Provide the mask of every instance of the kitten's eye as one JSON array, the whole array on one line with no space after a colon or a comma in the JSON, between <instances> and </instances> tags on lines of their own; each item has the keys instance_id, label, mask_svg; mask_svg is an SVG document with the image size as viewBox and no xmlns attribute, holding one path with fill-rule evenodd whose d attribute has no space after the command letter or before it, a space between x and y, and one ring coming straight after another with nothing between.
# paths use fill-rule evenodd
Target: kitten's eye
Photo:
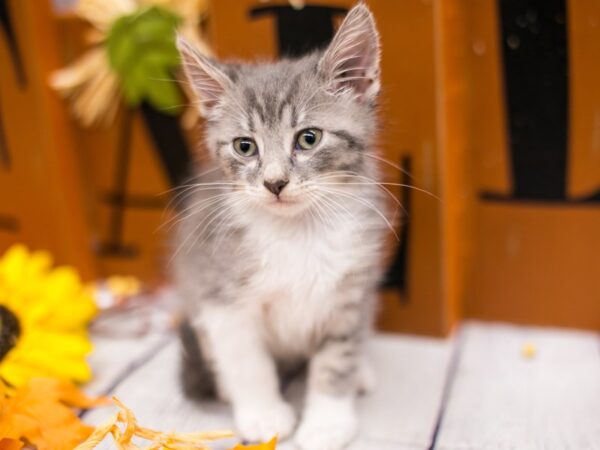
<instances>
[{"instance_id":1,"label":"kitten's eye","mask_svg":"<svg viewBox=\"0 0 600 450\"><path fill-rule=\"evenodd\" d=\"M234 139L233 144L235 150L239 154L243 156L248 157L254 156L257 152L258 148L254 140L250 138L244 137Z\"/></svg>"},{"instance_id":2,"label":"kitten's eye","mask_svg":"<svg viewBox=\"0 0 600 450\"><path fill-rule=\"evenodd\" d=\"M322 131L318 129L314 128L309 128L311 129L306 129L299 132L296 139L295 148L297 150L309 150L313 148L318 145L322 137Z\"/></svg>"}]
</instances>

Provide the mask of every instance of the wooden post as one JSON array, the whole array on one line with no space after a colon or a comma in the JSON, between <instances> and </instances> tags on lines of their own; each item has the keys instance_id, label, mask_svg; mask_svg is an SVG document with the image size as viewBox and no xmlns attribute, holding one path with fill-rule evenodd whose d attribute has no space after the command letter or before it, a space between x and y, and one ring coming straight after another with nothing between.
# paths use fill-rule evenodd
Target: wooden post
<instances>
[{"instance_id":1,"label":"wooden post","mask_svg":"<svg viewBox=\"0 0 600 450\"><path fill-rule=\"evenodd\" d=\"M79 150L75 146L64 104L48 86L49 73L61 66L51 5L48 0L9 0L4 2L15 37L16 47L0 32L0 65L3 69L0 75L0 106L4 136L3 148L4 164L0 164L0 218L0 250L4 250L10 243L23 242L32 248L49 250L60 264L68 263L76 266L85 279L92 279L96 273L91 251L91 236L88 225L80 167ZM17 65L22 61L22 75Z\"/></svg>"}]
</instances>

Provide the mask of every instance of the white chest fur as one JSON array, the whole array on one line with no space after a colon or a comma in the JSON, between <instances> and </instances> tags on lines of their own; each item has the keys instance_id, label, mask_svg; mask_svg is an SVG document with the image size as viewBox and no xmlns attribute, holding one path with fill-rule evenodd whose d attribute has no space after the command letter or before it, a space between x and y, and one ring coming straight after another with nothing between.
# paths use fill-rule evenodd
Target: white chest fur
<instances>
[{"instance_id":1,"label":"white chest fur","mask_svg":"<svg viewBox=\"0 0 600 450\"><path fill-rule=\"evenodd\" d=\"M355 242L358 236L357 231L349 221L341 221L329 225L311 226L300 223L285 227L275 224L264 223L259 227L254 227L249 236L249 243L254 249L258 266L251 283L249 300L257 310L257 315L263 323L267 338L275 352L288 355L292 353L302 354L307 351L331 313L339 299L336 295L338 284L343 277L361 257Z\"/></svg>"}]
</instances>

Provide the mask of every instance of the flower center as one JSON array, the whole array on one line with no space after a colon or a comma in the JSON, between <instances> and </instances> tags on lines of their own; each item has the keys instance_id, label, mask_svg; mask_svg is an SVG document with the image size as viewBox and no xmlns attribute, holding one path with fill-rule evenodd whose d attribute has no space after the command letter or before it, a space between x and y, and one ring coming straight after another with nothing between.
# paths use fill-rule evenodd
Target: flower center
<instances>
[{"instance_id":1,"label":"flower center","mask_svg":"<svg viewBox=\"0 0 600 450\"><path fill-rule=\"evenodd\" d=\"M0 362L6 355L16 344L21 332L19 321L17 317L14 313L4 306L0 304Z\"/></svg>"}]
</instances>

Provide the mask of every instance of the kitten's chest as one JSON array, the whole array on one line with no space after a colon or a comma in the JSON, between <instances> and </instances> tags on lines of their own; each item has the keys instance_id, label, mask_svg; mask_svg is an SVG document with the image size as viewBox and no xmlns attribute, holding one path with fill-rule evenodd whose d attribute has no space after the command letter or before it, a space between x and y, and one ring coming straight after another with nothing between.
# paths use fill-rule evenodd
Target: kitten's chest
<instances>
[{"instance_id":1,"label":"kitten's chest","mask_svg":"<svg viewBox=\"0 0 600 450\"><path fill-rule=\"evenodd\" d=\"M285 354L294 353L303 354L318 338L318 330L323 328L337 302L336 290L341 279L351 267L356 256L352 250L351 235L347 230L341 229L336 233L323 230L317 234L313 232L284 234L272 233L269 240L265 235L255 243L257 267L252 285L252 291L265 330L275 352Z\"/></svg>"},{"instance_id":2,"label":"kitten's chest","mask_svg":"<svg viewBox=\"0 0 600 450\"><path fill-rule=\"evenodd\" d=\"M254 259L256 260L257 268L254 287L266 291L285 291L288 296L304 298L322 295L332 290L343 275L352 265L355 257L350 243L353 238L351 230L343 229L336 231L324 228L317 230L306 230L300 229L293 232L278 232L271 230L257 237L254 241Z\"/></svg>"}]
</instances>

